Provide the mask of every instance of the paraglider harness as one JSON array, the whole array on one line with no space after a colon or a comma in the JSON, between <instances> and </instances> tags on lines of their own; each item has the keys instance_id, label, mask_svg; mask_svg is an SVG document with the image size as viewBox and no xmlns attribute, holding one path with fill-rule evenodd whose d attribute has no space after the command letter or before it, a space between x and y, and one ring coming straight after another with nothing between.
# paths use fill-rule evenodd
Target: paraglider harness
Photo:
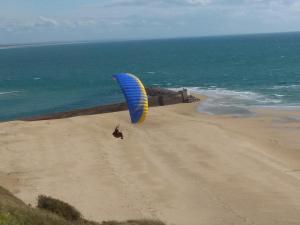
<instances>
[{"instance_id":1,"label":"paraglider harness","mask_svg":"<svg viewBox=\"0 0 300 225\"><path fill-rule=\"evenodd\" d=\"M115 138L119 138L123 139L123 134L120 130L119 132L119 125L117 125L113 133L112 134Z\"/></svg>"}]
</instances>

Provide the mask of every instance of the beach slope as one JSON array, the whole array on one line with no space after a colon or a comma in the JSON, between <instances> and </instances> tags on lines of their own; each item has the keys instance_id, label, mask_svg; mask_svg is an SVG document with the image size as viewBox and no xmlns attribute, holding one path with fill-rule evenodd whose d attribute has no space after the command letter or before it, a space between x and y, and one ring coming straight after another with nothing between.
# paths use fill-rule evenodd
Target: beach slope
<instances>
[{"instance_id":1,"label":"beach slope","mask_svg":"<svg viewBox=\"0 0 300 225\"><path fill-rule=\"evenodd\" d=\"M27 203L35 204L38 194L48 195L70 203L80 210L86 218L98 221L117 219L122 220L141 218L157 218L170 224L187 225L224 225L229 224L248 225L253 224L293 225L300 224L300 126L299 113L264 111L259 112L258 116L249 118L235 118L207 115L196 112L197 103L151 108L146 123L137 126L130 124L127 111L71 118L30 122L22 121L13 121L0 124L0 184L11 191ZM125 137L124 140L114 138L111 134L115 126L120 123Z\"/></svg>"}]
</instances>

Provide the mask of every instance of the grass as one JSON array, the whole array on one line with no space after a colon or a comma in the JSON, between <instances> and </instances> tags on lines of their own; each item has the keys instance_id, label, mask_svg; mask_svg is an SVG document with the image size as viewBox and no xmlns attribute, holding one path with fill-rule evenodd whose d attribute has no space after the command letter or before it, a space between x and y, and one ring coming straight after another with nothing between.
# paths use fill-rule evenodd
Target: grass
<instances>
[{"instance_id":1,"label":"grass","mask_svg":"<svg viewBox=\"0 0 300 225\"><path fill-rule=\"evenodd\" d=\"M42 195L38 197L38 203L37 207L32 207L27 205L8 191L0 186L0 225L166 225L160 221L154 220L148 220L144 219L140 220L130 220L121 222L117 221L105 221L101 223L90 221L83 218L78 210L69 204L64 202L57 199Z\"/></svg>"}]
</instances>

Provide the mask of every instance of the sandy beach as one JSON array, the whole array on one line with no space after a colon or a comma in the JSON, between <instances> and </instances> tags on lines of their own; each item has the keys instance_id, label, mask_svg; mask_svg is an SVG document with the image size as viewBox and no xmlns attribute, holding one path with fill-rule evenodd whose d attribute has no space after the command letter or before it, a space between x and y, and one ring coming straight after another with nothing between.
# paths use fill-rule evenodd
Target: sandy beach
<instances>
[{"instance_id":1,"label":"sandy beach","mask_svg":"<svg viewBox=\"0 0 300 225\"><path fill-rule=\"evenodd\" d=\"M130 124L127 111L54 120L36 121L32 122L20 121L0 123L0 185L5 187L27 203L35 204L38 195L43 194L64 200L79 209L86 218L98 221L115 219L122 220L140 218L157 218L169 224L186 225L295 225L300 223L300 112L291 112L268 110L259 110L256 117L239 118L215 116L197 112L197 103L150 108L149 115L145 123L139 126ZM115 139L111 134L114 128L119 123L126 139Z\"/></svg>"}]
</instances>

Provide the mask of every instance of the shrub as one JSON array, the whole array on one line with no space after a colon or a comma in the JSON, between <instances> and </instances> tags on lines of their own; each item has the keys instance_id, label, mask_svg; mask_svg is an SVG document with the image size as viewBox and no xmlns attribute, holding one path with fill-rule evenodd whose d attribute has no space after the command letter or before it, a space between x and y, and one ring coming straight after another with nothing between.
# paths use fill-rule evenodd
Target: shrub
<instances>
[{"instance_id":1,"label":"shrub","mask_svg":"<svg viewBox=\"0 0 300 225\"><path fill-rule=\"evenodd\" d=\"M66 219L67 220L72 221L79 220L81 217L81 215L79 211L69 204L57 199L50 197L42 195L39 195L38 198L38 204L37 206L38 208L46 210L56 214Z\"/></svg>"}]
</instances>

